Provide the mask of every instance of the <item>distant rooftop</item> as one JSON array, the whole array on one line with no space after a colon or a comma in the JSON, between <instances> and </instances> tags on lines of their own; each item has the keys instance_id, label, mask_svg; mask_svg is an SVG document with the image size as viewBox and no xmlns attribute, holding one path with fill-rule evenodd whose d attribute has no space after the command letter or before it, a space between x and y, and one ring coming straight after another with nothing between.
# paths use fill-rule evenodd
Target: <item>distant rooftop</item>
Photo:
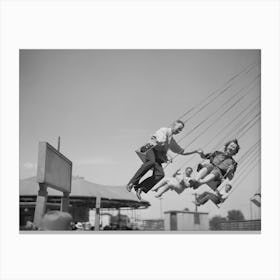
<instances>
[{"instance_id":1,"label":"distant rooftop","mask_svg":"<svg viewBox=\"0 0 280 280\"><path fill-rule=\"evenodd\" d=\"M137 208L146 208L150 206L150 203L147 201L139 201L136 196L134 192L128 192L124 186L110 186L102 185L87 181L81 176L73 176L72 179L72 187L70 195L70 204L75 201L79 201L81 203L90 203L94 204L95 198L100 196L102 199L102 208L116 208L120 207ZM36 198L38 193L39 187L37 181L36 176L20 180L19 184L20 202L36 202ZM55 202L59 203L63 193L54 189L49 187L48 190L48 202Z\"/></svg>"}]
</instances>

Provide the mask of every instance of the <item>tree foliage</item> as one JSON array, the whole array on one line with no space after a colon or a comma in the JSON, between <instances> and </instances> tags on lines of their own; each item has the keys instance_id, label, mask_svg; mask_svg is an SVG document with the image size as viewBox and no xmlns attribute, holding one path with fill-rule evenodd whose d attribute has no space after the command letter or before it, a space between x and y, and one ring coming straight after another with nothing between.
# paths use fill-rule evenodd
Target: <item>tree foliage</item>
<instances>
[{"instance_id":1,"label":"tree foliage","mask_svg":"<svg viewBox=\"0 0 280 280\"><path fill-rule=\"evenodd\" d=\"M221 230L221 224L222 222L233 221L241 221L245 220L243 213L239 210L231 210L227 212L227 217L223 217L218 215L213 217L209 222L210 230Z\"/></svg>"},{"instance_id":2,"label":"tree foliage","mask_svg":"<svg viewBox=\"0 0 280 280\"><path fill-rule=\"evenodd\" d=\"M226 222L228 220L224 217L220 216L215 216L209 221L210 229L211 230L221 230L221 224L222 222Z\"/></svg>"},{"instance_id":3,"label":"tree foliage","mask_svg":"<svg viewBox=\"0 0 280 280\"><path fill-rule=\"evenodd\" d=\"M229 212L228 210L227 216L227 220L230 221L241 221L245 220L243 213L239 210L230 210Z\"/></svg>"}]
</instances>

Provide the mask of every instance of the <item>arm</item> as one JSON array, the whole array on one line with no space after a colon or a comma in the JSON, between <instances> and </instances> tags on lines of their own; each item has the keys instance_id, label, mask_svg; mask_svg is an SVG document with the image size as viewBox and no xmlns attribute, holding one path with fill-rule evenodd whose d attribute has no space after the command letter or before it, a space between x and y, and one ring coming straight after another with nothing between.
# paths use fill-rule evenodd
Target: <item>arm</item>
<instances>
[{"instance_id":1,"label":"arm","mask_svg":"<svg viewBox=\"0 0 280 280\"><path fill-rule=\"evenodd\" d=\"M174 177L179 174L180 174L180 169L176 170L176 172L171 176Z\"/></svg>"},{"instance_id":2,"label":"arm","mask_svg":"<svg viewBox=\"0 0 280 280\"><path fill-rule=\"evenodd\" d=\"M224 177L230 179L228 180L232 180L234 176L235 170L236 172L237 164L235 161L228 169Z\"/></svg>"},{"instance_id":3,"label":"arm","mask_svg":"<svg viewBox=\"0 0 280 280\"><path fill-rule=\"evenodd\" d=\"M189 182L191 178L189 177L185 177L184 176L183 181L185 185L185 186L190 187L190 183Z\"/></svg>"},{"instance_id":4,"label":"arm","mask_svg":"<svg viewBox=\"0 0 280 280\"><path fill-rule=\"evenodd\" d=\"M186 152L184 149L183 152L180 154L185 155L189 155L197 153L199 154L201 153L197 150L195 150L191 152Z\"/></svg>"},{"instance_id":5,"label":"arm","mask_svg":"<svg viewBox=\"0 0 280 280\"><path fill-rule=\"evenodd\" d=\"M205 154L202 150L198 150L198 153L202 159L210 159L213 155L213 153L207 153Z\"/></svg>"}]
</instances>

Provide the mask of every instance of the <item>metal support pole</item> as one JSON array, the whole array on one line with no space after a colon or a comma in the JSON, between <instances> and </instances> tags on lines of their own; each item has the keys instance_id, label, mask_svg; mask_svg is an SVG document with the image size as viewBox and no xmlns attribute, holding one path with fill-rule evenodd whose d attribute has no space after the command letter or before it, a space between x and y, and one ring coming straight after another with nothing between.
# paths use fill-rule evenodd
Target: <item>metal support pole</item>
<instances>
[{"instance_id":1,"label":"metal support pole","mask_svg":"<svg viewBox=\"0 0 280 280\"><path fill-rule=\"evenodd\" d=\"M61 200L61 205L60 210L64 212L69 212L69 193L67 192L63 192L63 196Z\"/></svg>"},{"instance_id":2,"label":"metal support pole","mask_svg":"<svg viewBox=\"0 0 280 280\"><path fill-rule=\"evenodd\" d=\"M45 213L46 209L46 205L48 193L47 192L47 187L45 184L41 183L39 183L39 189L37 197L35 210L34 217L34 221L33 221L36 227L40 228L42 218Z\"/></svg>"},{"instance_id":3,"label":"metal support pole","mask_svg":"<svg viewBox=\"0 0 280 280\"><path fill-rule=\"evenodd\" d=\"M196 193L192 194L195 196L195 201L197 201L198 194ZM195 212L199 211L198 210L198 207L195 203Z\"/></svg>"},{"instance_id":4,"label":"metal support pole","mask_svg":"<svg viewBox=\"0 0 280 280\"><path fill-rule=\"evenodd\" d=\"M118 221L119 231L121 228L121 211L119 207L118 209Z\"/></svg>"},{"instance_id":5,"label":"metal support pole","mask_svg":"<svg viewBox=\"0 0 280 280\"><path fill-rule=\"evenodd\" d=\"M57 150L60 151L60 139L61 139L59 135L58 140L58 146Z\"/></svg>"},{"instance_id":6,"label":"metal support pole","mask_svg":"<svg viewBox=\"0 0 280 280\"><path fill-rule=\"evenodd\" d=\"M250 210L250 220L252 220L252 204L251 200L249 200Z\"/></svg>"},{"instance_id":7,"label":"metal support pole","mask_svg":"<svg viewBox=\"0 0 280 280\"><path fill-rule=\"evenodd\" d=\"M96 197L96 201L95 214L95 231L99 231L100 219L100 211L101 201L101 197Z\"/></svg>"},{"instance_id":8,"label":"metal support pole","mask_svg":"<svg viewBox=\"0 0 280 280\"><path fill-rule=\"evenodd\" d=\"M164 198L160 197L160 218L163 219L163 215L162 206L162 199Z\"/></svg>"}]
</instances>

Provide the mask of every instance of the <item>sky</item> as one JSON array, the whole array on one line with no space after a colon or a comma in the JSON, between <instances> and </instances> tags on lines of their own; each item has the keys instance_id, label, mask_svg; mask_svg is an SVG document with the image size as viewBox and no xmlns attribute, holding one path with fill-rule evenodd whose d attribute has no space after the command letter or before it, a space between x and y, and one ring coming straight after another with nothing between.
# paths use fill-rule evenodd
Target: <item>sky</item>
<instances>
[{"instance_id":1,"label":"sky","mask_svg":"<svg viewBox=\"0 0 280 280\"><path fill-rule=\"evenodd\" d=\"M256 50L20 50L20 178L35 176L39 141L45 141L56 147L58 135L61 137L61 152L73 162L73 175L79 175L92 182L104 185L126 185L141 163L134 150L144 144L158 128L168 126L190 109L194 108L191 113L182 117L186 124L184 131L175 137L181 146L190 151L201 148L207 152L222 148L227 140L238 137L241 149L235 159L240 162L233 182L233 191L229 199L219 209L210 202L198 210L214 215L226 215L227 211L233 209L240 209L247 218L259 218L260 210L254 206L250 207L249 198L260 189L260 117L252 124L251 119L260 112L260 51ZM193 192L187 189L180 196L173 192L166 193L161 202L162 211L173 210L194 209ZM201 159L196 156L178 156L165 169L166 176L170 176L176 169L191 166L195 169ZM151 208L141 211L141 218L157 218L161 216L159 199L154 198L154 192L150 192L142 198L151 202ZM217 90L217 95L222 89L226 91L196 114L199 109L211 99L210 94ZM229 84L225 83L233 76L252 64L256 66L236 77ZM203 122L197 129L193 130L199 122ZM207 186L203 186L199 191L207 190ZM247 128L241 129L248 123Z\"/></svg>"}]
</instances>

